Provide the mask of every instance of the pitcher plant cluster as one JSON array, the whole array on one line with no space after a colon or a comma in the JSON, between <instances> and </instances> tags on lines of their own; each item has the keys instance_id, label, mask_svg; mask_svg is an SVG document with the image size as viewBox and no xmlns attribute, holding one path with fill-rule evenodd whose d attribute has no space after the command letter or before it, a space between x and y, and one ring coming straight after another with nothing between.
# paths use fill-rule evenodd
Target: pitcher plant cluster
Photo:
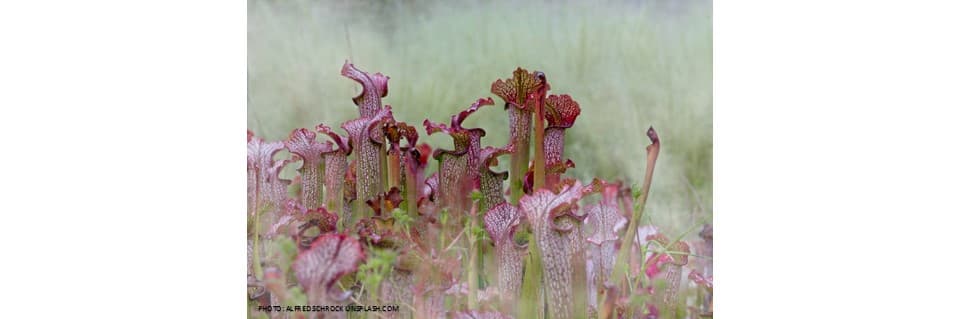
<instances>
[{"instance_id":1,"label":"pitcher plant cluster","mask_svg":"<svg viewBox=\"0 0 960 319\"><path fill-rule=\"evenodd\" d=\"M353 99L360 116L335 127L321 123L313 128L295 128L286 140L268 141L247 132L248 216L248 303L250 317L291 318L649 318L696 318L712 316L712 228L707 224L694 241L680 240L686 233L672 239L652 225L640 225L660 149L660 138L651 126L645 133L650 144L626 134L616 134L624 147L646 147L646 172L642 183L636 191L620 182L597 179L582 181L565 175L576 164L564 155L564 138L582 111L579 104L568 94L552 94L545 73L517 68L509 78L493 81L491 91L502 103L510 137L506 146L484 145L485 128L470 127L466 120L476 112L498 112L494 98L480 97L447 121L399 122L393 116L394 107L382 104L388 93L388 76L362 71L347 61L340 74L362 85L362 92ZM399 305L400 311L372 313L316 312L257 312L257 306L350 305ZM437 149L418 141L422 133L448 135L453 141L453 149ZM293 179L281 178L281 171L290 164L298 168ZM497 171L501 159L509 161L508 171Z\"/></svg>"}]
</instances>

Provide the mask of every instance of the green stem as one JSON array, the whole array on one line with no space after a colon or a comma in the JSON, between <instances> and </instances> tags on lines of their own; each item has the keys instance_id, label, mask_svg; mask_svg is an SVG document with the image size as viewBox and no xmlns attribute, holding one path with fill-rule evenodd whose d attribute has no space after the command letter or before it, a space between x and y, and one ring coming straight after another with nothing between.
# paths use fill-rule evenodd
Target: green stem
<instances>
[{"instance_id":1,"label":"green stem","mask_svg":"<svg viewBox=\"0 0 960 319\"><path fill-rule=\"evenodd\" d=\"M479 287L479 276L477 264L479 253L479 241L473 229L477 227L476 222L476 211L474 208L474 213L471 220L468 238L470 248L470 260L468 266L468 285L469 289L468 300L468 310L476 310L479 308L477 295Z\"/></svg>"},{"instance_id":2,"label":"green stem","mask_svg":"<svg viewBox=\"0 0 960 319\"><path fill-rule=\"evenodd\" d=\"M538 249L536 244L536 240L532 239L528 243L528 254L525 262L519 309L518 318L543 318L542 306L540 302L542 273L542 264Z\"/></svg>"},{"instance_id":3,"label":"green stem","mask_svg":"<svg viewBox=\"0 0 960 319\"><path fill-rule=\"evenodd\" d=\"M542 99L538 99L536 109L535 127L534 131L535 137L534 145L535 149L534 168L534 189L539 189L545 186L545 163L544 140L544 120Z\"/></svg>"},{"instance_id":4,"label":"green stem","mask_svg":"<svg viewBox=\"0 0 960 319\"><path fill-rule=\"evenodd\" d=\"M623 282L627 275L628 261L632 252L633 242L637 232L637 228L641 218L649 192L654 170L660 147L659 139L652 126L646 133L653 143L647 147L647 164L644 181L639 200L631 218L623 245L619 252L611 278L611 282L616 283L614 284Z\"/></svg>"},{"instance_id":5,"label":"green stem","mask_svg":"<svg viewBox=\"0 0 960 319\"><path fill-rule=\"evenodd\" d=\"M262 280L263 276L263 271L260 263L259 248L260 216L263 210L262 208L261 201L262 196L260 194L262 189L260 181L260 176L259 171L256 174L256 180L258 181L256 185L254 203L254 230L253 259L254 275L257 280Z\"/></svg>"},{"instance_id":6,"label":"green stem","mask_svg":"<svg viewBox=\"0 0 960 319\"><path fill-rule=\"evenodd\" d=\"M262 280L263 276L263 270L260 261L259 237L260 231L260 219L261 211L257 211L255 216L254 225L254 236L253 259L254 272L256 280Z\"/></svg>"}]
</instances>

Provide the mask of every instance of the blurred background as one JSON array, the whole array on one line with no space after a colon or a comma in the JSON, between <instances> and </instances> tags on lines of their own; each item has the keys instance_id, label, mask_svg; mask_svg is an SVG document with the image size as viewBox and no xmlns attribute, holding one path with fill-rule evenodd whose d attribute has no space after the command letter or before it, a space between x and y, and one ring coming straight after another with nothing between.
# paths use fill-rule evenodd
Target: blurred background
<instances>
[{"instance_id":1,"label":"blurred background","mask_svg":"<svg viewBox=\"0 0 960 319\"><path fill-rule=\"evenodd\" d=\"M452 148L451 138L441 134L427 137L420 123L426 118L444 123L479 97L493 97L498 105L486 107L469 118L464 126L485 128L484 145L506 145L509 129L503 102L489 91L492 81L509 78L516 67L545 72L554 94L570 94L583 109L573 128L567 130L565 155L577 164L568 173L586 182L596 176L608 180L622 180L631 185L642 182L645 165L646 127L655 126L663 143L643 223L655 224L670 237L712 221L712 2L701 0L665 1L370 1L249 0L248 5L248 88L247 127L268 140L285 139L292 129L324 123L339 130L340 122L359 116L350 99L361 91L359 84L338 74L347 58L362 70L389 75L389 94L383 102L393 106L395 119L419 126L422 140L435 147ZM500 170L508 170L503 160Z\"/></svg>"}]
</instances>

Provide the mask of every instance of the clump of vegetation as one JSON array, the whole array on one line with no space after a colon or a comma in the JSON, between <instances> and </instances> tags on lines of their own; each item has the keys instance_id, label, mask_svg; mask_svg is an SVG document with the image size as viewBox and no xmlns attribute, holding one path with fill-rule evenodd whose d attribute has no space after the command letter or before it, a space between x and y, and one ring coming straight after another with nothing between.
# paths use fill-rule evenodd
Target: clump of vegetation
<instances>
[{"instance_id":1,"label":"clump of vegetation","mask_svg":"<svg viewBox=\"0 0 960 319\"><path fill-rule=\"evenodd\" d=\"M466 126L467 117L481 111L497 112L493 98L481 97L444 123L425 119L422 124L427 135L446 134L453 140L453 149L435 149L420 142L416 126L395 120L392 107L381 103L388 94L388 77L380 73L370 74L347 62L340 73L364 88L353 100L360 116L341 124L345 137L321 122L315 129L296 128L285 141L267 142L248 131L248 274L250 317L347 317L347 312L260 312L265 306L397 305L400 311L353 313L349 316L404 318L676 318L712 316L712 274L709 256L712 250L712 228L703 229L700 241L682 241L686 233L671 239L651 225L640 226L660 148L660 138L652 126L647 130L646 163L643 184L635 191L621 183L597 178L585 183L566 173L577 165L564 157L564 137L582 111L579 104L568 94L552 95L546 73L516 68L510 78L494 80L490 90L503 101L506 125L488 130L509 130L510 140L505 146L483 145L486 129ZM279 173L285 166L300 164L294 179L283 179ZM499 159L509 154L509 172L494 171ZM640 143L624 133L623 147L642 147ZM436 172L426 175L434 160Z\"/></svg>"}]
</instances>

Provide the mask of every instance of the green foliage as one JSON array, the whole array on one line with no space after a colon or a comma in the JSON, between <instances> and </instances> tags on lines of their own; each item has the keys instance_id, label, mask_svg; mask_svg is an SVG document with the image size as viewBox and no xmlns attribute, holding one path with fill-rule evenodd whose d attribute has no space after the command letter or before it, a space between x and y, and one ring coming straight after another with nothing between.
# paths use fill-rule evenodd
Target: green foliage
<instances>
[{"instance_id":1,"label":"green foliage","mask_svg":"<svg viewBox=\"0 0 960 319\"><path fill-rule=\"evenodd\" d=\"M278 267L283 271L287 273L291 272L291 266L298 253L297 245L290 237L284 236L278 236L270 241L267 251L271 254L271 261L276 262Z\"/></svg>"},{"instance_id":2,"label":"green foliage","mask_svg":"<svg viewBox=\"0 0 960 319\"><path fill-rule=\"evenodd\" d=\"M449 220L450 215L448 209L445 208L440 211L438 220L441 226L442 225L447 225L447 221Z\"/></svg>"},{"instance_id":3,"label":"green foliage","mask_svg":"<svg viewBox=\"0 0 960 319\"><path fill-rule=\"evenodd\" d=\"M473 202L479 201L483 199L483 194L480 192L476 190L472 191L474 192L471 192L469 196L470 196L471 201L475 201Z\"/></svg>"},{"instance_id":4,"label":"green foliage","mask_svg":"<svg viewBox=\"0 0 960 319\"><path fill-rule=\"evenodd\" d=\"M378 289L382 281L386 278L392 270L398 254L395 250L389 249L385 249L368 246L368 254L367 261L359 266L357 273L357 280L362 283L363 287L369 291L372 296L376 297Z\"/></svg>"},{"instance_id":5,"label":"green foliage","mask_svg":"<svg viewBox=\"0 0 960 319\"><path fill-rule=\"evenodd\" d=\"M287 289L287 297L284 301L284 306L290 306L303 305L307 304L308 300L306 295L304 291L299 286L295 286Z\"/></svg>"},{"instance_id":6,"label":"green foliage","mask_svg":"<svg viewBox=\"0 0 960 319\"><path fill-rule=\"evenodd\" d=\"M395 208L391 213L392 218L394 218L394 226L401 230L405 233L409 235L410 230L410 226L414 221L413 217L408 214L406 210L399 208Z\"/></svg>"}]
</instances>

